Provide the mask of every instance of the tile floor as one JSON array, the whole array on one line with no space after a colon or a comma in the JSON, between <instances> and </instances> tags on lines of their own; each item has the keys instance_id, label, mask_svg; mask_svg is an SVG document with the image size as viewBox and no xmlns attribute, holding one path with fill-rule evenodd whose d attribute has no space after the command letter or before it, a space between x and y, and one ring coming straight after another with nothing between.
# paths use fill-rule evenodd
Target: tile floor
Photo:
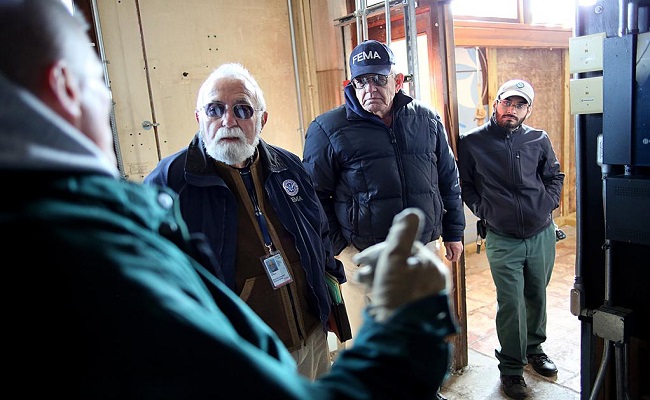
<instances>
[{"instance_id":1,"label":"tile floor","mask_svg":"<svg viewBox=\"0 0 650 400\"><path fill-rule=\"evenodd\" d=\"M441 387L441 393L450 400L460 400L507 399L500 389L499 373L494 351L498 346L494 320L496 311L496 294L484 249L477 255L475 243L466 244L466 301L468 313L468 366L451 374ZM569 294L574 282L575 254L575 227L570 225L560 226L568 236L557 244L556 261L552 278L547 291L547 341L544 346L544 350L557 365L559 372L556 378L550 379L536 374L529 366L523 373L531 395L528 399L543 400L569 400L580 399L580 323L577 317L571 314L569 306Z\"/></svg>"}]
</instances>

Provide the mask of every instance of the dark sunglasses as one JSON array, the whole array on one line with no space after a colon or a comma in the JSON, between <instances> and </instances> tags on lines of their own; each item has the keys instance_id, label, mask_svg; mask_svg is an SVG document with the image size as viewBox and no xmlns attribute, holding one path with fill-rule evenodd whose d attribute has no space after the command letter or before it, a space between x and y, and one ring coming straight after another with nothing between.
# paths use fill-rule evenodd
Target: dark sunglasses
<instances>
[{"instance_id":1,"label":"dark sunglasses","mask_svg":"<svg viewBox=\"0 0 650 400\"><path fill-rule=\"evenodd\" d=\"M222 118L224 115L227 107L225 104L218 102L212 102L204 106L204 110L206 115L210 118ZM256 110L251 105L245 104L237 104L231 107L230 107L235 117L243 120L251 118Z\"/></svg>"},{"instance_id":2,"label":"dark sunglasses","mask_svg":"<svg viewBox=\"0 0 650 400\"><path fill-rule=\"evenodd\" d=\"M367 84L372 82L375 86L384 87L388 82L388 75L373 74L371 75L367 75L355 78L351 81L355 89L363 89Z\"/></svg>"}]
</instances>

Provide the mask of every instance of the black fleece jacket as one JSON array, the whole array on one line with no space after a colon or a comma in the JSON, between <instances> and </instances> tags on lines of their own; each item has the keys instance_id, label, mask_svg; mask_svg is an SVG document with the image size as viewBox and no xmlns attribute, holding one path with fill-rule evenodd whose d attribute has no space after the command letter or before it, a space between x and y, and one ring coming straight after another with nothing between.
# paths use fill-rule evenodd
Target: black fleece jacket
<instances>
[{"instance_id":1,"label":"black fleece jacket","mask_svg":"<svg viewBox=\"0 0 650 400\"><path fill-rule=\"evenodd\" d=\"M498 233L520 238L529 238L544 230L552 221L552 211L559 206L564 177L547 133L523 124L512 132L498 125L493 116L487 123L462 135L458 144L458 166L460 174L463 201L476 216L486 221L488 228Z\"/></svg>"}]
</instances>

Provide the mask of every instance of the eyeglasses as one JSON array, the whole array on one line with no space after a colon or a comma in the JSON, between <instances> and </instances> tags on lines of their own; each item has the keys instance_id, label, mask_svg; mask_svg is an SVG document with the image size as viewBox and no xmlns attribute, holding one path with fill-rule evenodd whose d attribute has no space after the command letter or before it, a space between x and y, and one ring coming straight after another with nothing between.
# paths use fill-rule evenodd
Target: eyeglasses
<instances>
[{"instance_id":1,"label":"eyeglasses","mask_svg":"<svg viewBox=\"0 0 650 400\"><path fill-rule=\"evenodd\" d=\"M515 104L508 100L498 100L499 103L502 104L505 109L509 109L510 107L514 107L517 111L521 111L527 109L530 105L526 103L521 103Z\"/></svg>"},{"instance_id":2,"label":"eyeglasses","mask_svg":"<svg viewBox=\"0 0 650 400\"><path fill-rule=\"evenodd\" d=\"M242 120L249 119L253 116L255 111L260 111L247 104L237 104L231 107L230 107L235 117ZM226 111L227 106L225 104L218 102L212 102L204 106L204 110L206 115L210 118L222 118Z\"/></svg>"},{"instance_id":3,"label":"eyeglasses","mask_svg":"<svg viewBox=\"0 0 650 400\"><path fill-rule=\"evenodd\" d=\"M355 89L363 89L368 83L372 83L376 86L383 87L388 83L388 79L389 75L371 74L373 75L366 75L352 79L352 83Z\"/></svg>"}]
</instances>

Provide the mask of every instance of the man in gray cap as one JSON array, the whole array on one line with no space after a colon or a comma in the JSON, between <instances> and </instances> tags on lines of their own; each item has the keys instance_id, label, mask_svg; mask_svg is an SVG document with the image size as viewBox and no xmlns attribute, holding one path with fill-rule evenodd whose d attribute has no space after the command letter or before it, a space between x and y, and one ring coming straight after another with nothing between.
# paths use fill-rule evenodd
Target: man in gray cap
<instances>
[{"instance_id":1,"label":"man in gray cap","mask_svg":"<svg viewBox=\"0 0 650 400\"><path fill-rule=\"evenodd\" d=\"M550 280L554 264L556 236L552 213L559 205L564 177L547 132L522 124L532 113L534 90L528 82L517 79L505 82L499 89L493 104L494 112L487 123L461 136L458 147L458 158L463 200L473 213L487 225L486 252L497 293L496 328L501 348L495 351L499 364L503 391L511 398L522 399L528 396L526 384L523 375L524 366L529 363L537 373L548 377L557 375L557 367L544 352L542 346L546 339L546 288Z\"/></svg>"},{"instance_id":2,"label":"man in gray cap","mask_svg":"<svg viewBox=\"0 0 650 400\"><path fill-rule=\"evenodd\" d=\"M318 116L308 127L303 155L303 164L312 178L318 196L328 217L331 241L335 252L343 263L348 277L353 277L358 266L351 258L360 251L385 239L394 216L408 206L423 209L426 219L419 239L437 252L438 239L442 237L448 261L457 262L463 250L462 237L465 226L465 221L455 157L449 145L446 131L438 113L424 104L410 97L402 91L405 77L395 69L394 55L389 47L375 40L369 40L359 44L351 53L349 62L351 75L350 83L345 87L345 104ZM364 321L362 311L369 300L362 287L349 278L342 288L354 337Z\"/></svg>"}]
</instances>

